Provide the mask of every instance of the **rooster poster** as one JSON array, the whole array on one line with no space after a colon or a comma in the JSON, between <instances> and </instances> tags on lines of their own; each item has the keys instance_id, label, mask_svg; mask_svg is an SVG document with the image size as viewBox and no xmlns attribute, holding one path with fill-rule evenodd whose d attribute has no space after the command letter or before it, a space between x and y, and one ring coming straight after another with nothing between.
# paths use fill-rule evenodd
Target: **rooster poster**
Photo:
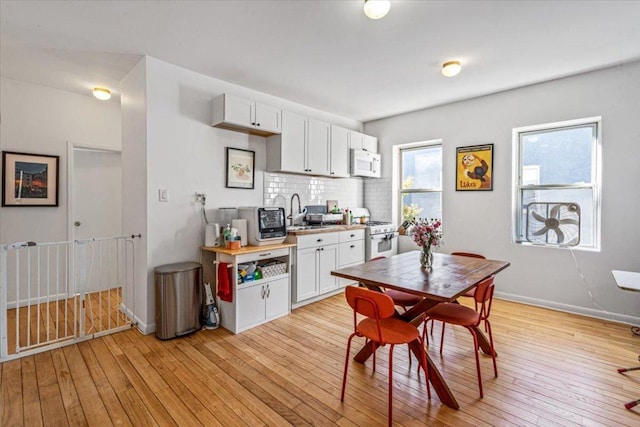
<instances>
[{"instance_id":1,"label":"rooster poster","mask_svg":"<svg viewBox=\"0 0 640 427\"><path fill-rule=\"evenodd\" d=\"M492 183L493 169L493 144L481 145L456 148L456 191L476 191L480 190L489 191L493 189Z\"/></svg>"}]
</instances>

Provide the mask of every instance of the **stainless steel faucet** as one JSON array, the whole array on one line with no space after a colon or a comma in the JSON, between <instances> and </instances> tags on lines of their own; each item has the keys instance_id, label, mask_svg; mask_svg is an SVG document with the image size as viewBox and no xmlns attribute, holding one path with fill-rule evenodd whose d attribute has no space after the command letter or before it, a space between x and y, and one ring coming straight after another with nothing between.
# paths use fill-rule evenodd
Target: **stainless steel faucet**
<instances>
[{"instance_id":1,"label":"stainless steel faucet","mask_svg":"<svg viewBox=\"0 0 640 427\"><path fill-rule=\"evenodd\" d=\"M294 193L291 198L290 205L290 213L289 217L291 221L291 226L295 225L294 224L293 209L293 203L294 197L297 197L298 203L298 213L302 212L301 207L300 197L298 193Z\"/></svg>"}]
</instances>

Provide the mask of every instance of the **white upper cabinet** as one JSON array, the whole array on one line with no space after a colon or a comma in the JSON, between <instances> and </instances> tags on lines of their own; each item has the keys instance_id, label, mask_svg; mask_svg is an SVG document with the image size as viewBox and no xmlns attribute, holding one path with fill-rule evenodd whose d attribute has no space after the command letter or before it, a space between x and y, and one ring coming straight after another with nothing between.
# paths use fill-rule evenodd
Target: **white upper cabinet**
<instances>
[{"instance_id":1,"label":"white upper cabinet","mask_svg":"<svg viewBox=\"0 0 640 427\"><path fill-rule=\"evenodd\" d=\"M330 129L330 124L316 119L309 118L308 121L307 157L308 173L316 175L329 175Z\"/></svg>"},{"instance_id":2,"label":"white upper cabinet","mask_svg":"<svg viewBox=\"0 0 640 427\"><path fill-rule=\"evenodd\" d=\"M330 124L317 120L286 111L284 110L282 120L282 134L267 138L267 172L286 172L316 175L324 175L329 176Z\"/></svg>"},{"instance_id":3,"label":"white upper cabinet","mask_svg":"<svg viewBox=\"0 0 640 427\"><path fill-rule=\"evenodd\" d=\"M212 126L264 136L282 133L282 110L275 107L260 103L249 99L243 98L228 94L223 94L213 99L213 103Z\"/></svg>"},{"instance_id":4,"label":"white upper cabinet","mask_svg":"<svg viewBox=\"0 0 640 427\"><path fill-rule=\"evenodd\" d=\"M267 171L272 172L287 172L304 174L307 173L306 151L308 122L307 117L286 111L283 111L282 118L282 134L272 136L267 139Z\"/></svg>"},{"instance_id":5,"label":"white upper cabinet","mask_svg":"<svg viewBox=\"0 0 640 427\"><path fill-rule=\"evenodd\" d=\"M351 130L349 134L350 139L349 146L350 149L354 149L367 151L373 153L378 153L377 144L377 138L372 136L363 134L363 133Z\"/></svg>"},{"instance_id":6,"label":"white upper cabinet","mask_svg":"<svg viewBox=\"0 0 640 427\"><path fill-rule=\"evenodd\" d=\"M349 130L335 125L331 125L330 163L330 176L335 177L349 177Z\"/></svg>"}]
</instances>

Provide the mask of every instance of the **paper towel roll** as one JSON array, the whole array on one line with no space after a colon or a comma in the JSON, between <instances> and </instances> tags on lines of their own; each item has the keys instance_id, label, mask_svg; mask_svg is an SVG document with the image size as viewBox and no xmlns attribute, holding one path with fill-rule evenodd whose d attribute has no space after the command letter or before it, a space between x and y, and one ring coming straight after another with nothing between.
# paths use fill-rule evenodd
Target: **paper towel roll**
<instances>
[{"instance_id":1,"label":"paper towel roll","mask_svg":"<svg viewBox=\"0 0 640 427\"><path fill-rule=\"evenodd\" d=\"M219 246L219 225L216 223L210 223L206 224L205 231L205 246L210 247Z\"/></svg>"},{"instance_id":2,"label":"paper towel roll","mask_svg":"<svg viewBox=\"0 0 640 427\"><path fill-rule=\"evenodd\" d=\"M232 227L236 228L238 230L238 234L241 238L241 246L247 246L247 219L236 219L232 220Z\"/></svg>"}]
</instances>

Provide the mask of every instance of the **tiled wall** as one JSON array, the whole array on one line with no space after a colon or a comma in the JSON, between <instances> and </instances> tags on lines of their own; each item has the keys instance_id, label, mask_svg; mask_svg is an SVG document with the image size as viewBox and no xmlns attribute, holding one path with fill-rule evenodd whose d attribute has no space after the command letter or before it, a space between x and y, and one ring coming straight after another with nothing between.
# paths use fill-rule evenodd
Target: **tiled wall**
<instances>
[{"instance_id":1,"label":"tiled wall","mask_svg":"<svg viewBox=\"0 0 640 427\"><path fill-rule=\"evenodd\" d=\"M324 205L327 200L338 200L338 208L364 207L364 197L363 180L359 178L326 178L264 172L264 206L284 206L289 214L290 206L290 201L293 194L297 193L300 197L302 208L306 205Z\"/></svg>"},{"instance_id":2,"label":"tiled wall","mask_svg":"<svg viewBox=\"0 0 640 427\"><path fill-rule=\"evenodd\" d=\"M368 208L374 220L385 221L392 221L392 179L390 178L368 179L364 179L364 206Z\"/></svg>"}]
</instances>

